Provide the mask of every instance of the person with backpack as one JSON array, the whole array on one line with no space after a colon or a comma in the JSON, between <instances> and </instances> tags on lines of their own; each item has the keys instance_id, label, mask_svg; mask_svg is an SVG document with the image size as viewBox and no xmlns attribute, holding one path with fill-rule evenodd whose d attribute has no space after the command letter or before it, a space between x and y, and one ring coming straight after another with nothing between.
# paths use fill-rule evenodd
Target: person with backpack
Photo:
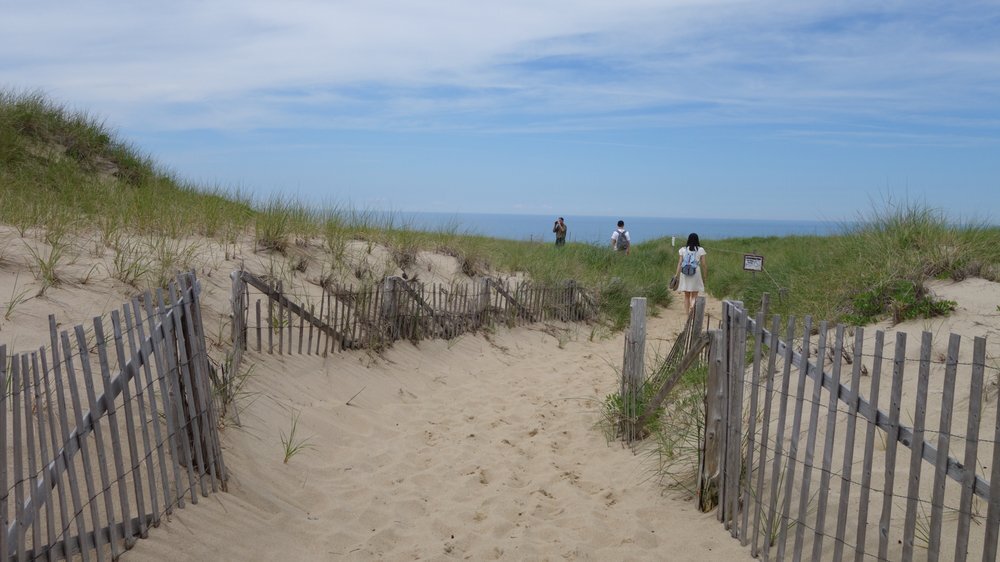
<instances>
[{"instance_id":1,"label":"person with backpack","mask_svg":"<svg viewBox=\"0 0 1000 562\"><path fill-rule=\"evenodd\" d=\"M611 236L611 246L614 251L624 252L625 256L630 254L630 236L628 232L624 227L624 221L620 219L617 223L617 228L613 232Z\"/></svg>"},{"instance_id":2,"label":"person with backpack","mask_svg":"<svg viewBox=\"0 0 1000 562\"><path fill-rule=\"evenodd\" d=\"M679 258L676 271L676 275L679 280L677 290L684 293L686 310L689 314L700 292L705 290L704 279L706 272L706 250L700 246L699 236L695 233L690 233L685 246L679 249Z\"/></svg>"}]
</instances>

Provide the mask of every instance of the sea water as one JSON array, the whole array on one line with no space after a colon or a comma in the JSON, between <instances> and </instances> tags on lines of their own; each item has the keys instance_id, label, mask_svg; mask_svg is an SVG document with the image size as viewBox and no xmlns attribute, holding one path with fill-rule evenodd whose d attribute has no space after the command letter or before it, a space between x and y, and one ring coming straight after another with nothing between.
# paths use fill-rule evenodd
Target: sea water
<instances>
[{"instance_id":1,"label":"sea water","mask_svg":"<svg viewBox=\"0 0 1000 562\"><path fill-rule=\"evenodd\" d=\"M697 233L702 240L715 240L727 238L761 237L799 235L828 235L840 233L849 226L844 223L816 221L674 218L581 216L563 215L568 228L567 241L608 245L618 220L624 220L632 242L636 243L661 238L676 238L678 244L682 244L691 232ZM448 230L463 234L471 234L497 238L528 241L554 241L553 223L559 217L540 215L408 212L394 213L393 221L397 226L430 231Z\"/></svg>"}]
</instances>

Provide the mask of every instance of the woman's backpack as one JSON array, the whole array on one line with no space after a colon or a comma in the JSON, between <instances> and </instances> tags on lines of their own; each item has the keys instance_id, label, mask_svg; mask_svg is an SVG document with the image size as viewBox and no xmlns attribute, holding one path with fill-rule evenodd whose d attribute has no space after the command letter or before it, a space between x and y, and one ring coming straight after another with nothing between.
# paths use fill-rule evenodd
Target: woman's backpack
<instances>
[{"instance_id":1,"label":"woman's backpack","mask_svg":"<svg viewBox=\"0 0 1000 562\"><path fill-rule=\"evenodd\" d=\"M697 250L692 252L689 248L683 256L681 268L681 273L688 275L695 275L697 272L698 263L699 259Z\"/></svg>"}]
</instances>

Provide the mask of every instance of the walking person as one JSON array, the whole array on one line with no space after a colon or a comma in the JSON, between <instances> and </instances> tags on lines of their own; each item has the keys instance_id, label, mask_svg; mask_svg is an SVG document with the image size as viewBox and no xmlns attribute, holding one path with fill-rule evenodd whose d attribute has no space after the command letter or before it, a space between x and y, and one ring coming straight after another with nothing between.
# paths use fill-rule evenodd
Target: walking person
<instances>
[{"instance_id":1,"label":"walking person","mask_svg":"<svg viewBox=\"0 0 1000 562\"><path fill-rule=\"evenodd\" d=\"M700 292L705 291L704 280L707 273L706 264L706 250L700 246L699 236L695 233L690 233L685 246L679 249L679 257L677 265L676 274L679 280L677 290L684 293L686 310L689 315Z\"/></svg>"},{"instance_id":2,"label":"walking person","mask_svg":"<svg viewBox=\"0 0 1000 562\"><path fill-rule=\"evenodd\" d=\"M626 255L630 255L630 237L629 232L624 228L625 223L622 219L617 222L617 228L613 232L611 236L611 248L617 252L622 252Z\"/></svg>"},{"instance_id":3,"label":"walking person","mask_svg":"<svg viewBox=\"0 0 1000 562\"><path fill-rule=\"evenodd\" d=\"M561 246L565 245L567 231L567 227L564 221L564 217L559 217L555 222L553 228L553 232L556 236L555 241L555 246Z\"/></svg>"}]
</instances>

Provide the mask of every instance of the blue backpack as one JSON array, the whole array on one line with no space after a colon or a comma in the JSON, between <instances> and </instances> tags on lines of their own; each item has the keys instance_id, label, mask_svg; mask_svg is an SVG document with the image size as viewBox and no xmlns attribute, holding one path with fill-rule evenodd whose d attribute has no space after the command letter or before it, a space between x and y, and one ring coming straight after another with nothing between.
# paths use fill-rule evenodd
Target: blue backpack
<instances>
[{"instance_id":1,"label":"blue backpack","mask_svg":"<svg viewBox=\"0 0 1000 562\"><path fill-rule=\"evenodd\" d=\"M699 259L697 250L693 252L688 249L684 255L682 260L681 271L684 275L695 275L697 272L698 263Z\"/></svg>"}]
</instances>

